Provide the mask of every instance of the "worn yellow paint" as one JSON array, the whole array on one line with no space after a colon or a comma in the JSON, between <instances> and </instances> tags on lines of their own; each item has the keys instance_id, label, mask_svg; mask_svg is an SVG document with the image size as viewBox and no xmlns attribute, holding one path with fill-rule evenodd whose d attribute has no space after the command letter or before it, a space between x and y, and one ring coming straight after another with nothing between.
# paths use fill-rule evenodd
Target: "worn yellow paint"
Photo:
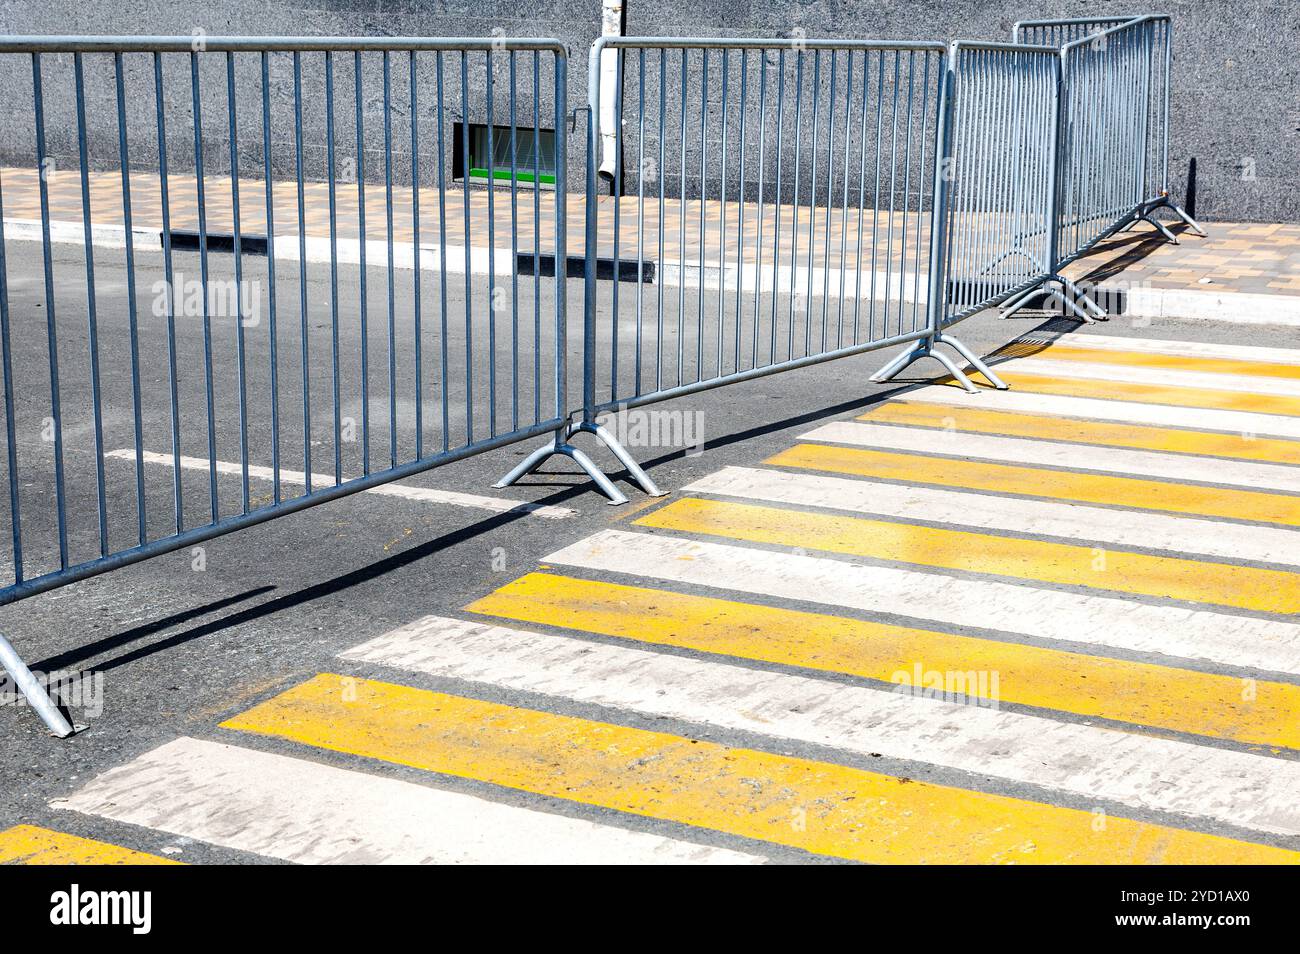
<instances>
[{"instance_id":1,"label":"worn yellow paint","mask_svg":"<svg viewBox=\"0 0 1300 954\"><path fill-rule=\"evenodd\" d=\"M225 728L282 738L322 748L629 813L706 828L826 855L876 863L1200 863L1300 864L1298 852L1116 817L1097 827L1093 813L915 781L844 766L769 753L363 679L323 673L223 724Z\"/></svg>"},{"instance_id":2,"label":"worn yellow paint","mask_svg":"<svg viewBox=\"0 0 1300 954\"><path fill-rule=\"evenodd\" d=\"M1223 390L1019 373L998 367L1000 377L1011 387L1024 392L1158 404L1187 408L1199 408L1242 411L1287 416L1300 416L1300 397L1262 393ZM956 382L949 377L938 382L956 387Z\"/></svg>"},{"instance_id":3,"label":"worn yellow paint","mask_svg":"<svg viewBox=\"0 0 1300 954\"><path fill-rule=\"evenodd\" d=\"M0 864L55 865L172 865L180 862L102 842L31 825L17 825L0 833Z\"/></svg>"},{"instance_id":4,"label":"worn yellow paint","mask_svg":"<svg viewBox=\"0 0 1300 954\"><path fill-rule=\"evenodd\" d=\"M1048 346L1038 343L1022 341L1012 343L994 353L993 358L1027 357L1104 364L1134 366L1156 369L1282 378L1300 378L1300 365L1219 357L1174 355L1142 351L1126 351L1072 346L1066 343L1054 343ZM1261 387L1267 387L1267 382L1261 382Z\"/></svg>"},{"instance_id":5,"label":"worn yellow paint","mask_svg":"<svg viewBox=\"0 0 1300 954\"><path fill-rule=\"evenodd\" d=\"M634 521L637 525L774 544L815 549L942 568L1206 603L1274 613L1300 613L1300 574L1282 571L941 528L935 528L831 513L809 512L725 501L684 498Z\"/></svg>"},{"instance_id":6,"label":"worn yellow paint","mask_svg":"<svg viewBox=\"0 0 1300 954\"><path fill-rule=\"evenodd\" d=\"M890 402L882 405L859 417L862 421L956 430L962 432L1044 439L1085 444L1288 464L1300 464L1300 441L1258 438L1242 435L1073 419L1054 416L930 404Z\"/></svg>"},{"instance_id":7,"label":"worn yellow paint","mask_svg":"<svg viewBox=\"0 0 1300 954\"><path fill-rule=\"evenodd\" d=\"M951 487L1195 515L1300 526L1300 496L1182 484L1110 475L1097 475L997 463L952 459L841 446L798 444L767 459L768 464Z\"/></svg>"},{"instance_id":8,"label":"worn yellow paint","mask_svg":"<svg viewBox=\"0 0 1300 954\"><path fill-rule=\"evenodd\" d=\"M890 682L910 684L913 672L998 673L995 694L986 680L984 696L1002 701L1251 744L1300 749L1300 686L1219 675L809 612L543 573L530 573L465 607L468 611L508 619ZM964 690L977 697L981 683L972 677Z\"/></svg>"}]
</instances>

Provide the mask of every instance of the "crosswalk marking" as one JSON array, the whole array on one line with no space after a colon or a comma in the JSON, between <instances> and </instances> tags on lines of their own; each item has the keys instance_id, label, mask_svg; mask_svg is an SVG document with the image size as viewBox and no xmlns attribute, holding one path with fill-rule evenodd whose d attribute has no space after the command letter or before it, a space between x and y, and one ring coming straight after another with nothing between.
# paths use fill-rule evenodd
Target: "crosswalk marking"
<instances>
[{"instance_id":1,"label":"crosswalk marking","mask_svg":"<svg viewBox=\"0 0 1300 954\"><path fill-rule=\"evenodd\" d=\"M1173 481L1186 481L1233 485L1246 488L1300 494L1300 468L1286 466L1136 450L1099 447L1087 448L1051 441L887 425L838 420L801 435L802 440L841 444L910 453L939 454L997 461L1019 465L1073 468ZM1300 508L1300 496L1291 501Z\"/></svg>"},{"instance_id":2,"label":"crosswalk marking","mask_svg":"<svg viewBox=\"0 0 1300 954\"><path fill-rule=\"evenodd\" d=\"M1300 397L1256 392L1245 392L1197 387L1185 387L1151 383L1090 380L1082 378L1047 377L1014 371L1014 364L1008 364L1008 371L999 366L998 374L1011 388L1034 393L1116 400L1126 400L1166 405L1183 409L1200 408L1295 417L1300 415ZM956 385L946 385L951 392Z\"/></svg>"},{"instance_id":3,"label":"crosswalk marking","mask_svg":"<svg viewBox=\"0 0 1300 954\"><path fill-rule=\"evenodd\" d=\"M342 658L588 703L651 716L756 733L767 737L828 746L860 755L898 758L1046 787L1101 801L1113 800L1131 807L1191 815L1277 834L1300 835L1300 808L1293 795L1300 783L1300 762L1270 758L955 702L952 694L927 697L907 690L836 686L805 676L757 671L732 665L434 616L423 619L342 653Z\"/></svg>"},{"instance_id":4,"label":"crosswalk marking","mask_svg":"<svg viewBox=\"0 0 1300 954\"><path fill-rule=\"evenodd\" d=\"M1271 613L1300 613L1300 575L1285 571L1232 565L1043 541L897 523L829 513L815 513L725 501L684 497L635 520L638 526L727 537L732 539L833 552L918 565L1218 605Z\"/></svg>"},{"instance_id":5,"label":"crosswalk marking","mask_svg":"<svg viewBox=\"0 0 1300 954\"><path fill-rule=\"evenodd\" d=\"M196 840L295 863L370 864L691 864L760 863L761 857L494 802L487 799L236 746L182 737L105 773L54 807L157 829Z\"/></svg>"},{"instance_id":6,"label":"crosswalk marking","mask_svg":"<svg viewBox=\"0 0 1300 954\"><path fill-rule=\"evenodd\" d=\"M181 863L174 860L108 843L31 825L20 824L0 832L0 864L51 865L172 865Z\"/></svg>"},{"instance_id":7,"label":"crosswalk marking","mask_svg":"<svg viewBox=\"0 0 1300 954\"><path fill-rule=\"evenodd\" d=\"M1095 813L921 782L847 767L505 705L370 680L324 673L224 723L225 727L626 812L696 826L847 859L899 863L1300 863L1298 852L1112 816L1097 826Z\"/></svg>"},{"instance_id":8,"label":"crosswalk marking","mask_svg":"<svg viewBox=\"0 0 1300 954\"><path fill-rule=\"evenodd\" d=\"M767 464L867 477L1068 501L1160 511L1206 517L1300 526L1300 496L1280 495L1249 490L1181 484L1119 476L1093 474L884 451L845 446L798 444L767 459Z\"/></svg>"},{"instance_id":9,"label":"crosswalk marking","mask_svg":"<svg viewBox=\"0 0 1300 954\"><path fill-rule=\"evenodd\" d=\"M1051 356L1051 360L1037 356L1016 358L1006 363L1006 367L1021 375L1050 376L1065 378L1183 388L1203 389L1211 393L1218 391L1231 392L1261 393L1292 398L1300 397L1300 381L1285 377L1262 378L1248 374L1232 374L1213 371L1160 367L1142 364L1109 363L1109 355L1094 354L1082 360L1066 360L1059 355ZM1287 367L1295 378L1300 378L1300 367ZM1171 361L1192 359L1166 359Z\"/></svg>"},{"instance_id":10,"label":"crosswalk marking","mask_svg":"<svg viewBox=\"0 0 1300 954\"><path fill-rule=\"evenodd\" d=\"M1156 513L1115 510L1056 501L1009 499L995 495L774 470L736 467L727 467L681 488L684 493L709 494L759 501L842 510L909 520L1055 537L1072 542L1097 542L1127 548L1161 550L1177 553L1300 566L1300 531L1179 517Z\"/></svg>"},{"instance_id":11,"label":"crosswalk marking","mask_svg":"<svg viewBox=\"0 0 1300 954\"><path fill-rule=\"evenodd\" d=\"M948 405L959 404L971 407L1149 425L1188 428L1245 435L1300 439L1300 419L1279 414L1201 408L1191 415L1186 408L1128 400L1104 399L1099 396L1076 396L1039 393L1030 385L1018 390L999 391L985 390L972 396L947 385L929 385L890 395L892 400Z\"/></svg>"},{"instance_id":12,"label":"crosswalk marking","mask_svg":"<svg viewBox=\"0 0 1300 954\"><path fill-rule=\"evenodd\" d=\"M997 350L991 357L996 360L1031 359L1050 361L1093 363L1140 368L1155 371L1173 371L1203 374L1250 376L1260 378L1300 379L1300 362L1289 362L1191 354L1181 354L1111 348L1082 347L1072 340L1067 343L1058 342L1048 345L1030 340L1020 340ZM1272 386L1272 380L1257 380L1256 386L1263 389Z\"/></svg>"},{"instance_id":13,"label":"crosswalk marking","mask_svg":"<svg viewBox=\"0 0 1300 954\"><path fill-rule=\"evenodd\" d=\"M464 607L479 620L422 617L340 654L338 658L386 681L325 672L224 722L223 742L181 737L97 777L50 807L284 861L307 863L765 863L771 851L715 847L726 837L872 863L1300 863L1300 683L1300 575L1300 476L1300 351L1086 336L1014 342L996 353L1012 392L957 393L947 382L898 393L853 421L827 422L759 467L725 467L686 486L685 496L555 551L544 565ZM169 860L29 825L0 832L0 861ZM392 484L373 492L504 512L523 509L558 518L574 510ZM404 675L467 687L456 694L401 685ZM345 754L347 767L321 762L323 749ZM524 693L534 708L492 702ZM305 484L306 473L280 471L286 485ZM238 477L240 463L220 461L218 472ZM208 460L184 457L181 467L207 470ZM553 800L537 808L509 790ZM172 466L171 455L145 453L147 462ZM269 481L271 468L249 467L250 477ZM749 740L741 749L699 737ZM808 745L831 755L789 755Z\"/></svg>"},{"instance_id":14,"label":"crosswalk marking","mask_svg":"<svg viewBox=\"0 0 1300 954\"><path fill-rule=\"evenodd\" d=\"M975 407L896 402L891 401L874 408L857 419L869 422L1058 441L1211 457L1223 457L1277 464L1300 465L1300 441L1291 441L1119 423L1081 420L1044 415L981 409Z\"/></svg>"},{"instance_id":15,"label":"crosswalk marking","mask_svg":"<svg viewBox=\"0 0 1300 954\"><path fill-rule=\"evenodd\" d=\"M833 558L778 552L706 540L605 529L545 556L546 563L752 594L767 598L806 601L868 613L882 613L958 627L972 627L1028 637L1189 660L1203 660L1230 667L1300 674L1300 624L1279 620L1239 616L1185 607L1145 604L1122 598L1032 587L1019 583L940 576L892 566L860 565Z\"/></svg>"},{"instance_id":16,"label":"crosswalk marking","mask_svg":"<svg viewBox=\"0 0 1300 954\"><path fill-rule=\"evenodd\" d=\"M366 489L365 493L396 497L423 503L445 504L500 513L520 512L553 519L573 517L578 512L568 508L433 488L414 487L397 483L389 483ZM306 486L306 473L292 470L280 469L279 474L282 484ZM142 451L142 459L147 463L174 466L175 460L171 454ZM208 459L181 455L180 468L205 471L210 469ZM242 466L239 462L217 461L214 468L222 475L242 477ZM262 480L274 480L274 468L250 464L248 468L250 478ZM104 452L106 458L134 461L136 455L132 447ZM317 489L334 485L333 474L312 473L313 487Z\"/></svg>"},{"instance_id":17,"label":"crosswalk marking","mask_svg":"<svg viewBox=\"0 0 1300 954\"><path fill-rule=\"evenodd\" d=\"M696 595L533 572L466 606L468 612L645 642L862 677L888 683L914 680L914 672L960 674L964 695L1244 742L1300 749L1300 686L1239 678L1100 657L1016 643L970 637ZM423 623L389 634L389 643L413 642L426 631ZM978 684L977 673L997 673L995 683Z\"/></svg>"},{"instance_id":18,"label":"crosswalk marking","mask_svg":"<svg viewBox=\"0 0 1300 954\"><path fill-rule=\"evenodd\" d=\"M1060 355L1068 359L1081 355L1087 359L1116 363L1149 364L1154 367L1184 367L1198 370L1286 377L1300 377L1300 349L1291 349L1199 342L1075 334L1066 336L1044 337L1028 336L1008 345L997 353L1021 353L1030 349L1038 356ZM1166 363L1166 357L1178 360L1177 364ZM1190 364L1178 359L1190 359Z\"/></svg>"}]
</instances>

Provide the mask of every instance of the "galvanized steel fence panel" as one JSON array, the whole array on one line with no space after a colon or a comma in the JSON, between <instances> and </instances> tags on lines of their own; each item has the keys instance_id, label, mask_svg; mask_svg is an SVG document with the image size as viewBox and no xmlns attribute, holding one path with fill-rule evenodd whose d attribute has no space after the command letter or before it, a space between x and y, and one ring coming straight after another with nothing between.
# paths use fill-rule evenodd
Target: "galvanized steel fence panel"
<instances>
[{"instance_id":1,"label":"galvanized steel fence panel","mask_svg":"<svg viewBox=\"0 0 1300 954\"><path fill-rule=\"evenodd\" d=\"M607 38L594 47L588 101L591 142L613 149L616 164L608 198L588 204L586 324L593 347L587 365L584 414L641 404L924 336L929 326L931 238L941 91L947 57L943 44L813 40ZM616 57L613 129L601 126L601 53ZM600 288L595 279L598 255L612 259L612 273L633 280ZM590 151L589 197L598 192L597 149Z\"/></svg>"},{"instance_id":2,"label":"galvanized steel fence panel","mask_svg":"<svg viewBox=\"0 0 1300 954\"><path fill-rule=\"evenodd\" d=\"M29 142L35 166L6 170L12 189L0 184L0 309L5 411L3 468L9 499L3 530L13 547L0 604L557 428L568 416L565 367L566 136L556 135L551 154L519 158L519 132L565 128L567 67L565 47L550 39L0 38L0 56L26 61L25 81L6 90L8 112L28 117L6 129L10 142ZM487 119L490 165L502 157L512 172L509 190L472 188L466 130L453 126L472 109ZM14 275L20 227L39 251L39 288ZM519 165L544 162L556 176L554 192L520 186ZM104 271L112 271L126 308L105 313ZM20 183L40 197L27 213L16 206Z\"/></svg>"},{"instance_id":3,"label":"galvanized steel fence panel","mask_svg":"<svg viewBox=\"0 0 1300 954\"><path fill-rule=\"evenodd\" d=\"M1013 27L1014 42L1060 48L1140 20L1145 23L1149 41L1148 114L1147 120L1144 199L1156 200L1169 195L1169 103L1173 54L1172 49L1172 24L1169 15L1133 15L1108 17L1021 21Z\"/></svg>"},{"instance_id":4,"label":"galvanized steel fence panel","mask_svg":"<svg viewBox=\"0 0 1300 954\"><path fill-rule=\"evenodd\" d=\"M1052 224L1061 68L1056 49L989 43L957 43L953 49L955 103L952 124L945 256L948 292L943 324L955 323L1040 282L1053 269Z\"/></svg>"},{"instance_id":5,"label":"galvanized steel fence panel","mask_svg":"<svg viewBox=\"0 0 1300 954\"><path fill-rule=\"evenodd\" d=\"M1060 155L1060 189L1057 241L1061 264L1071 261L1132 217L1153 197L1148 189L1153 144L1158 143L1151 124L1153 113L1152 79L1156 72L1154 63L1156 22L1146 17L1071 41L1061 48L1063 91Z\"/></svg>"}]
</instances>

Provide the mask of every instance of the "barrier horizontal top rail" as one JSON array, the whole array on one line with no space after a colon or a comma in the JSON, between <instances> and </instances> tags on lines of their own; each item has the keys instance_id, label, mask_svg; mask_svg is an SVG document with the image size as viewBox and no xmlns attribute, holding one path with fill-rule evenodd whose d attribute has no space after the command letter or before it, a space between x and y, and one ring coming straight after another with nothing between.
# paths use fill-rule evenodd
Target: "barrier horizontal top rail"
<instances>
[{"instance_id":1,"label":"barrier horizontal top rail","mask_svg":"<svg viewBox=\"0 0 1300 954\"><path fill-rule=\"evenodd\" d=\"M843 38L785 37L648 37L611 35L596 38L591 49L596 52L610 48L749 50L777 49L804 50L907 50L943 52L948 44L938 41L893 41Z\"/></svg>"},{"instance_id":2,"label":"barrier horizontal top rail","mask_svg":"<svg viewBox=\"0 0 1300 954\"><path fill-rule=\"evenodd\" d=\"M1061 44L1062 53L1084 46L1102 44L1110 37L1146 23L1166 22L1170 19L1167 15L1142 15L1123 20L1109 21L1110 25L1104 26L1085 35L1067 41Z\"/></svg>"},{"instance_id":3,"label":"barrier horizontal top rail","mask_svg":"<svg viewBox=\"0 0 1300 954\"><path fill-rule=\"evenodd\" d=\"M0 53L19 53L100 52L105 53L200 52L402 52L406 51L435 52L549 51L564 56L568 55L568 45L554 38L476 37L417 37L231 36L198 33L190 35L156 36L78 35L0 35Z\"/></svg>"},{"instance_id":4,"label":"barrier horizontal top rail","mask_svg":"<svg viewBox=\"0 0 1300 954\"><path fill-rule=\"evenodd\" d=\"M1126 23L1143 16L1139 14L1126 15L1115 14L1107 16L1029 19L1017 21L1013 24L1012 33L1014 42L1021 42L1025 33L1054 35L1059 33L1062 41L1067 41L1088 33L1098 27L1106 27Z\"/></svg>"}]
</instances>

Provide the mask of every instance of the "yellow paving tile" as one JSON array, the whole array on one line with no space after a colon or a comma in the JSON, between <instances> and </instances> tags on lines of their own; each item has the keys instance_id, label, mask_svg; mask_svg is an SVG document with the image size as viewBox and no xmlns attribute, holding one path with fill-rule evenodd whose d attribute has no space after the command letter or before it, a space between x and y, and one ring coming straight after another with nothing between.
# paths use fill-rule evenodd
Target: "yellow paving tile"
<instances>
[{"instance_id":1,"label":"yellow paving tile","mask_svg":"<svg viewBox=\"0 0 1300 954\"><path fill-rule=\"evenodd\" d=\"M745 749L363 679L322 674L222 724L225 728L287 739L322 748L639 815L702 827L831 856L877 863L1249 863L1300 864L1299 852L1115 817L1097 827L1093 813L915 781L822 762Z\"/></svg>"},{"instance_id":2,"label":"yellow paving tile","mask_svg":"<svg viewBox=\"0 0 1300 954\"><path fill-rule=\"evenodd\" d=\"M948 429L966 432L1053 440L1106 446L1300 465L1300 441L1257 438L1240 435L1095 421L954 406L889 402L858 417L863 421Z\"/></svg>"},{"instance_id":3,"label":"yellow paving tile","mask_svg":"<svg viewBox=\"0 0 1300 954\"><path fill-rule=\"evenodd\" d=\"M685 497L635 520L637 525L766 543L807 548L936 567L1199 602L1274 613L1300 613L1300 574L1273 570L940 528L833 514Z\"/></svg>"},{"instance_id":4,"label":"yellow paving tile","mask_svg":"<svg viewBox=\"0 0 1300 954\"><path fill-rule=\"evenodd\" d=\"M998 672L998 700L1206 736L1279 747L1300 748L1300 686L1231 677L808 612L543 573L529 573L466 607L468 611L507 619L891 682L914 671Z\"/></svg>"},{"instance_id":5,"label":"yellow paving tile","mask_svg":"<svg viewBox=\"0 0 1300 954\"><path fill-rule=\"evenodd\" d=\"M1030 357L1044 359L1145 367L1149 368L1255 376L1300 379L1300 365L1204 356L1182 356L1143 351L1126 351L1072 346L1066 343L1055 343L1048 346L1034 342L1014 342L997 351L992 357L999 358ZM1261 390L1268 387L1267 381L1260 381Z\"/></svg>"},{"instance_id":6,"label":"yellow paving tile","mask_svg":"<svg viewBox=\"0 0 1300 954\"><path fill-rule=\"evenodd\" d=\"M103 842L30 825L17 825L0 833L0 864L55 865L173 865L181 862Z\"/></svg>"},{"instance_id":7,"label":"yellow paving tile","mask_svg":"<svg viewBox=\"0 0 1300 954\"><path fill-rule=\"evenodd\" d=\"M766 459L768 464L943 486L1195 515L1300 526L1300 496L1179 484L1118 476L1088 474L1004 464L969 461L838 446L800 444Z\"/></svg>"},{"instance_id":8,"label":"yellow paving tile","mask_svg":"<svg viewBox=\"0 0 1300 954\"><path fill-rule=\"evenodd\" d=\"M1012 364L997 369L1000 377L1011 387L1024 392L1127 401L1175 406L1185 408L1200 408L1243 411L1288 416L1300 416L1300 397L1196 388L1016 373ZM951 378L945 378L941 383L957 387Z\"/></svg>"}]
</instances>

